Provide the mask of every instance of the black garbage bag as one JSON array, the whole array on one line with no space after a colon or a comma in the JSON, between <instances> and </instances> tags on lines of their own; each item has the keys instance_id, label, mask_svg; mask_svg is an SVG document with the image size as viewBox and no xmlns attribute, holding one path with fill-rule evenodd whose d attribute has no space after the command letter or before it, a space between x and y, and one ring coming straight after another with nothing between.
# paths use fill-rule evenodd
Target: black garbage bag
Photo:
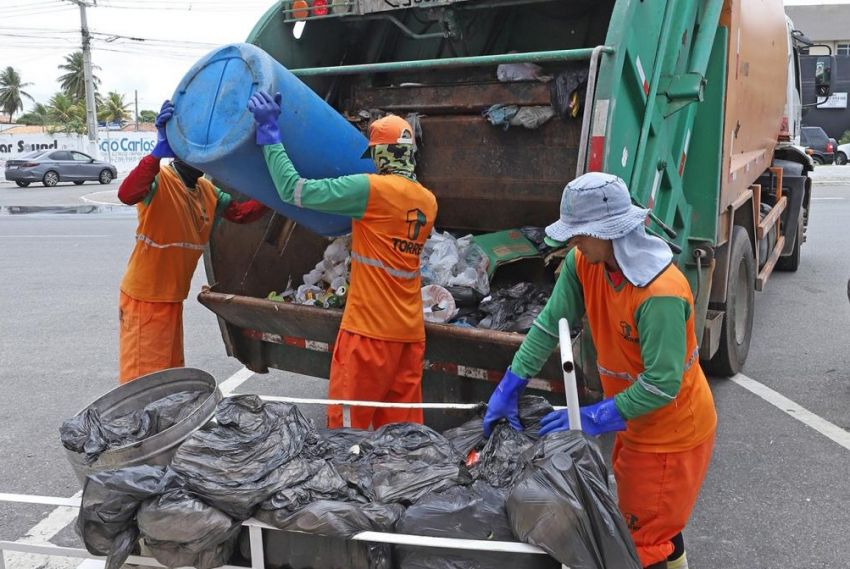
<instances>
[{"instance_id":1,"label":"black garbage bag","mask_svg":"<svg viewBox=\"0 0 850 569\"><path fill-rule=\"evenodd\" d=\"M552 292L552 285L538 287L528 282L520 282L511 287L494 292L480 304L479 309L486 316L479 322L478 327L501 331L528 332L534 319L522 318L529 311L536 310L535 317L546 303Z\"/></svg>"},{"instance_id":2,"label":"black garbage bag","mask_svg":"<svg viewBox=\"0 0 850 569\"><path fill-rule=\"evenodd\" d=\"M271 525L278 525L274 520L283 519L307 505L318 500L348 500L349 494L347 482L339 474L333 464L324 459L311 459L295 458L284 467L290 474L287 483L268 499L261 503L253 515Z\"/></svg>"},{"instance_id":3,"label":"black garbage bag","mask_svg":"<svg viewBox=\"0 0 850 569\"><path fill-rule=\"evenodd\" d=\"M631 536L608 486L607 469L598 447L577 430L550 434L539 441L524 456L524 466L507 499L507 510L513 531L520 540L541 547L557 560L573 569L640 569L640 564Z\"/></svg>"},{"instance_id":4,"label":"black garbage bag","mask_svg":"<svg viewBox=\"0 0 850 569\"><path fill-rule=\"evenodd\" d=\"M85 454L85 464L93 464L105 450L135 443L167 429L183 419L198 407L210 393L202 391L187 391L170 395L159 399L138 410L127 413L101 416L98 410L90 407L79 414L63 422L60 428L60 438L65 448L74 452Z\"/></svg>"},{"instance_id":5,"label":"black garbage bag","mask_svg":"<svg viewBox=\"0 0 850 569\"><path fill-rule=\"evenodd\" d=\"M135 466L116 470L99 472L89 475L84 484L81 506L77 521L76 530L90 553L100 556L107 556L106 568L117 569L125 562L138 540L139 532L136 522L136 515L140 506L145 500L160 495L165 489L174 484L173 473L167 472L164 467L144 466Z\"/></svg>"},{"instance_id":6,"label":"black garbage bag","mask_svg":"<svg viewBox=\"0 0 850 569\"><path fill-rule=\"evenodd\" d=\"M472 419L457 427L445 431L444 436L449 440L456 451L462 456L467 458L468 464L470 451L483 449L486 443L483 432L483 419L484 409ZM543 397L532 395L525 395L520 398L518 407L521 422L524 428L524 434L537 440L541 419L553 410L552 405Z\"/></svg>"},{"instance_id":7,"label":"black garbage bag","mask_svg":"<svg viewBox=\"0 0 850 569\"><path fill-rule=\"evenodd\" d=\"M552 107L561 118L565 119L570 118L575 119L580 117L580 113L583 107L586 94L589 67L583 62L570 62L565 64L566 69L560 71L550 83L550 102Z\"/></svg>"},{"instance_id":8,"label":"black garbage bag","mask_svg":"<svg viewBox=\"0 0 850 569\"><path fill-rule=\"evenodd\" d=\"M295 457L307 458L322 455L325 450L318 433L294 405L283 403L264 403L257 395L240 395L223 399L216 409L216 423L210 423L197 431L180 446L172 461L171 467L185 479L187 488L206 502L239 521L251 516L258 505L291 483L292 473L286 466Z\"/></svg>"},{"instance_id":9,"label":"black garbage bag","mask_svg":"<svg viewBox=\"0 0 850 569\"><path fill-rule=\"evenodd\" d=\"M410 423L396 423L383 426L375 432L371 440L371 447L365 457L371 470L372 488L371 494L377 502L411 504L426 494L446 489L459 484L469 484L471 480L462 456L456 452L447 439L427 426Z\"/></svg>"},{"instance_id":10,"label":"black garbage bag","mask_svg":"<svg viewBox=\"0 0 850 569\"><path fill-rule=\"evenodd\" d=\"M429 494L407 509L395 528L398 533L450 538L502 541L516 541L510 525L505 507L507 490L493 487L481 480L468 487L457 486L438 493ZM514 569L559 569L561 565L549 556L536 554L527 554L472 552L397 545L395 553L398 569L501 569L508 566Z\"/></svg>"},{"instance_id":11,"label":"black garbage bag","mask_svg":"<svg viewBox=\"0 0 850 569\"><path fill-rule=\"evenodd\" d=\"M373 447L371 440L375 433L372 431L356 429L327 429L320 431L326 450L325 457L332 462L338 473L347 483L349 491L348 501L366 501L373 499L371 465L365 457Z\"/></svg>"},{"instance_id":12,"label":"black garbage bag","mask_svg":"<svg viewBox=\"0 0 850 569\"><path fill-rule=\"evenodd\" d=\"M139 509L137 515L138 528L152 556L166 567L194 567L198 569L213 569L227 563L235 548L241 524L220 511L204 503L181 487L177 487L144 502Z\"/></svg>"}]
</instances>

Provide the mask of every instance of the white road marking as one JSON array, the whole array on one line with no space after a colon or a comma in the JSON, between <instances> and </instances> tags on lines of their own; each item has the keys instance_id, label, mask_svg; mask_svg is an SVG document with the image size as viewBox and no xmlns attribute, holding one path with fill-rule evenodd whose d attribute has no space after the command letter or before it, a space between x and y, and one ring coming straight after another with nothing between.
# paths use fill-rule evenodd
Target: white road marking
<instances>
[{"instance_id":1,"label":"white road marking","mask_svg":"<svg viewBox=\"0 0 850 569\"><path fill-rule=\"evenodd\" d=\"M244 382L254 375L254 372L244 367L220 384L219 383L219 388L225 398L230 395Z\"/></svg>"},{"instance_id":2,"label":"white road marking","mask_svg":"<svg viewBox=\"0 0 850 569\"><path fill-rule=\"evenodd\" d=\"M98 569L103 566L101 561L92 562L87 560L82 563L75 559L58 557L48 557L46 562L44 556L9 552L5 555L6 569L70 569L76 567L80 569ZM50 514L32 528L18 541L24 543L47 543L77 518L78 508L64 507L57 507ZM253 376L254 372L244 367L219 384L219 388L224 396L228 396L243 383ZM81 490L70 499L79 499L82 494Z\"/></svg>"},{"instance_id":3,"label":"white road marking","mask_svg":"<svg viewBox=\"0 0 850 569\"><path fill-rule=\"evenodd\" d=\"M45 543L51 539L77 518L78 508L66 507L57 507L37 524L31 528L19 542L28 543ZM69 569L78 565L78 560L56 557L51 557L46 559L42 556L13 552L9 552L5 554L6 569ZM75 494L72 498L80 499L82 491Z\"/></svg>"},{"instance_id":4,"label":"white road marking","mask_svg":"<svg viewBox=\"0 0 850 569\"><path fill-rule=\"evenodd\" d=\"M117 203L114 201L102 201L88 197L91 196L96 196L100 194L108 194L112 196L117 196L117 191L101 191L99 192L94 192L80 197L85 202L99 205L103 205L118 206L131 207L119 202Z\"/></svg>"},{"instance_id":5,"label":"white road marking","mask_svg":"<svg viewBox=\"0 0 850 569\"><path fill-rule=\"evenodd\" d=\"M739 373L731 378L732 381L768 402L805 425L813 429L850 451L850 432L830 422L815 414L770 388L747 376Z\"/></svg>"}]
</instances>

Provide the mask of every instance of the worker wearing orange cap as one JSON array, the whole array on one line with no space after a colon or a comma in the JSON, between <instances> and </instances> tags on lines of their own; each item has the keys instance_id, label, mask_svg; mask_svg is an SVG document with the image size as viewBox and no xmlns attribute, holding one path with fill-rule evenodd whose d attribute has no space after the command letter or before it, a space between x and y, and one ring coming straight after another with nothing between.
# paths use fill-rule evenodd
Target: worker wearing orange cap
<instances>
[{"instance_id":1,"label":"worker wearing orange cap","mask_svg":"<svg viewBox=\"0 0 850 569\"><path fill-rule=\"evenodd\" d=\"M379 174L356 174L331 179L309 180L299 175L283 147L277 121L280 114L280 93L273 98L260 90L251 99L248 106L257 124L256 141L262 146L267 165L281 199L295 206L352 217L351 275L345 310L333 352L330 374L329 397L335 399L416 403L422 401L421 382L425 345L425 337L419 268L421 252L433 226L437 211L436 199L432 193L415 180L414 135L410 124L398 116L390 115L374 122L369 129L369 151ZM354 407L350 413L350 426L357 428L379 427L392 422L423 422L421 409ZM328 409L328 427L343 427L343 413L338 405Z\"/></svg>"}]
</instances>

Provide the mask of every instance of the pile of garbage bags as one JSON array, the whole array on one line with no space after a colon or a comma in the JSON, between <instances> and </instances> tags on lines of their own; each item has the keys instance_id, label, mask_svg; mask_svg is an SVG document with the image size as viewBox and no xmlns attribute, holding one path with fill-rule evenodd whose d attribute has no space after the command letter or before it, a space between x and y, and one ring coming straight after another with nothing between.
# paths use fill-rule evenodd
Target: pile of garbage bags
<instances>
[{"instance_id":1,"label":"pile of garbage bags","mask_svg":"<svg viewBox=\"0 0 850 569\"><path fill-rule=\"evenodd\" d=\"M135 443L150 437L171 427L188 416L209 396L209 392L201 391L187 391L169 395L154 401L141 409L119 414L109 414L102 416L96 408L90 407L79 414L63 422L60 428L60 440L66 449L84 455L84 463L91 466L104 451Z\"/></svg>"},{"instance_id":2,"label":"pile of garbage bags","mask_svg":"<svg viewBox=\"0 0 850 569\"><path fill-rule=\"evenodd\" d=\"M85 483L77 529L90 553L107 556L107 569L118 569L143 539L146 551L167 567L191 566L210 569L227 563L239 545L240 522L253 517L283 531L266 534L266 555L271 569L393 569L484 569L505 566L505 554L453 551L347 540L362 531L396 532L438 537L514 541L518 539L542 547L550 554L512 554L510 566L532 569L556 569L561 564L581 568L636 569L640 567L631 539L608 487L607 471L598 449L579 432L557 433L538 440L539 420L553 408L539 396L521 399L520 418L526 430L518 433L503 423L485 440L480 415L442 435L424 425L401 423L387 425L375 431L316 429L293 404L264 402L255 395L238 395L220 401L215 418L182 444L168 467L138 466L92 474Z\"/></svg>"}]
</instances>

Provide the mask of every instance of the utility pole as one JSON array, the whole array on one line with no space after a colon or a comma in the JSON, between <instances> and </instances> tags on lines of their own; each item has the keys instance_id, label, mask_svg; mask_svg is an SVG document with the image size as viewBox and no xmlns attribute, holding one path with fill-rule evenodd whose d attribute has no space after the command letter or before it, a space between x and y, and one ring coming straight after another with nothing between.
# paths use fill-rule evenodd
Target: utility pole
<instances>
[{"instance_id":1,"label":"utility pole","mask_svg":"<svg viewBox=\"0 0 850 569\"><path fill-rule=\"evenodd\" d=\"M82 0L67 0L70 2L77 4L80 10L82 42L82 49L84 65L85 90L86 112L86 121L89 140L91 144L96 144L97 138L97 121L96 117L95 92L93 80L90 43L91 39L87 23L86 7L96 7L96 0L92 0L92 4L89 4Z\"/></svg>"}]
</instances>

